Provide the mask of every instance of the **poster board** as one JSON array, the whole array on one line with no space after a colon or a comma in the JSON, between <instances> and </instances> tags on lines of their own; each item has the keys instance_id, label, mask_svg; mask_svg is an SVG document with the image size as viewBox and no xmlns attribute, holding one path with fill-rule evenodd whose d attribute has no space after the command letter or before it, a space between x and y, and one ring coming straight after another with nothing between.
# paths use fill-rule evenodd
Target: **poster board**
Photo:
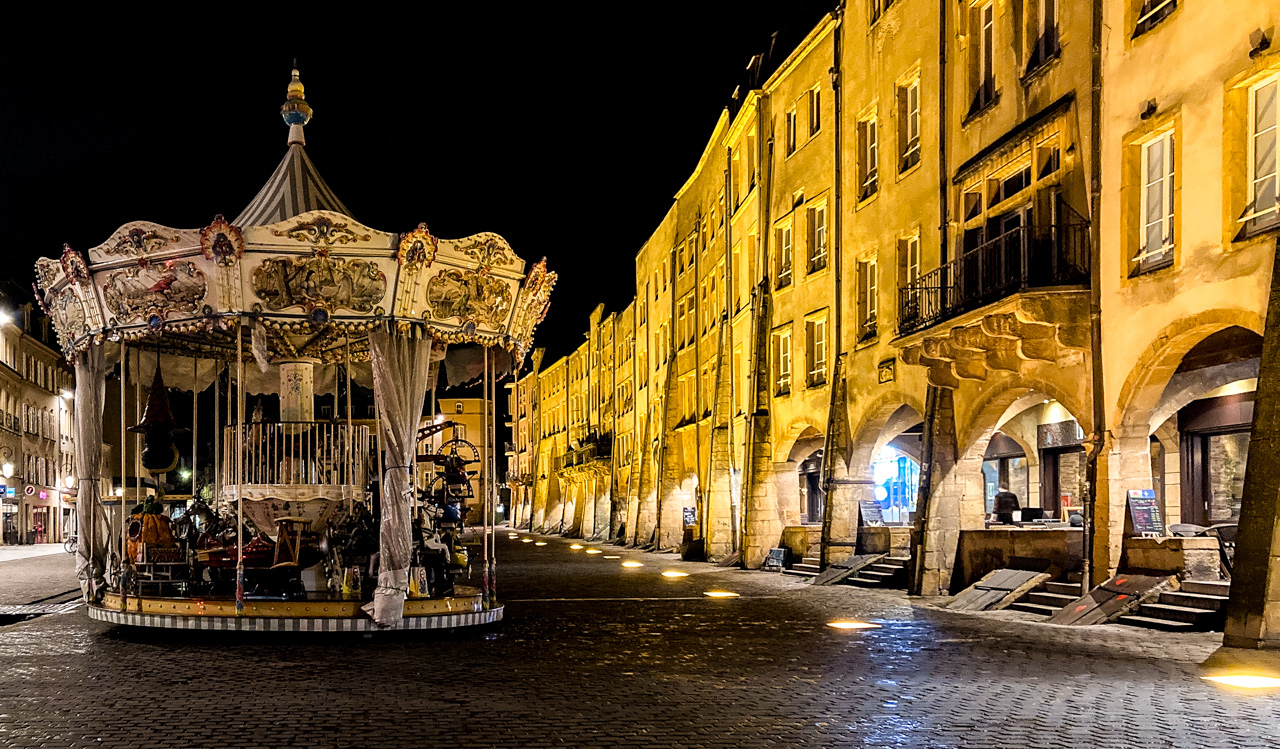
<instances>
[{"instance_id":1,"label":"poster board","mask_svg":"<svg viewBox=\"0 0 1280 749\"><path fill-rule=\"evenodd\" d=\"M1127 500L1126 535L1146 536L1144 535L1166 536L1166 531L1162 507L1152 489L1132 489L1127 491Z\"/></svg>"},{"instance_id":2,"label":"poster board","mask_svg":"<svg viewBox=\"0 0 1280 749\"><path fill-rule=\"evenodd\" d=\"M885 525L880 504L875 500L859 500L860 519L859 524L862 526L881 526Z\"/></svg>"}]
</instances>

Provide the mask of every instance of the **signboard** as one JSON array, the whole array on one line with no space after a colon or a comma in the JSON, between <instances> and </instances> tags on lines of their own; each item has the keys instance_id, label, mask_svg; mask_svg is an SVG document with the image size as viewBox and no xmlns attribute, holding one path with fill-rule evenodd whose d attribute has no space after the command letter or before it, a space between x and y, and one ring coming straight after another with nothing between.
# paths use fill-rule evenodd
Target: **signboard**
<instances>
[{"instance_id":1,"label":"signboard","mask_svg":"<svg viewBox=\"0 0 1280 749\"><path fill-rule=\"evenodd\" d=\"M26 486L24 491L26 496L30 496L34 495L35 491L35 487L31 485Z\"/></svg>"},{"instance_id":2,"label":"signboard","mask_svg":"<svg viewBox=\"0 0 1280 749\"><path fill-rule=\"evenodd\" d=\"M691 526L696 525L697 519L697 514L696 507L688 506L683 507L683 521L685 526Z\"/></svg>"},{"instance_id":3,"label":"signboard","mask_svg":"<svg viewBox=\"0 0 1280 749\"><path fill-rule=\"evenodd\" d=\"M1147 488L1127 491L1127 502L1132 533L1136 535L1149 535L1164 536L1166 532L1162 509L1153 490Z\"/></svg>"},{"instance_id":4,"label":"signboard","mask_svg":"<svg viewBox=\"0 0 1280 749\"><path fill-rule=\"evenodd\" d=\"M882 509L879 502L875 500L862 500L859 502L860 508L860 525L865 526L883 526L884 524Z\"/></svg>"},{"instance_id":5,"label":"signboard","mask_svg":"<svg viewBox=\"0 0 1280 749\"><path fill-rule=\"evenodd\" d=\"M763 569L781 569L785 567L788 553L788 549L784 547L770 549L769 553L763 564Z\"/></svg>"}]
</instances>

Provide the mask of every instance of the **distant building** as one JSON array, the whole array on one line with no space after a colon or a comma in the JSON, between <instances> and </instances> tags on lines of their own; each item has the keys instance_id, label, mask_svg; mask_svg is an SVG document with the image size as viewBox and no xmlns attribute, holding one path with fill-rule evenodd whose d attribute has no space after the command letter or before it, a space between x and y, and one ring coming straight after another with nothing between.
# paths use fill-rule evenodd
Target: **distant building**
<instances>
[{"instance_id":1,"label":"distant building","mask_svg":"<svg viewBox=\"0 0 1280 749\"><path fill-rule=\"evenodd\" d=\"M47 317L19 288L0 288L0 414L0 483L4 495L0 500L0 544L57 543L74 531L75 436L72 430L73 376L58 349L55 333Z\"/></svg>"}]
</instances>

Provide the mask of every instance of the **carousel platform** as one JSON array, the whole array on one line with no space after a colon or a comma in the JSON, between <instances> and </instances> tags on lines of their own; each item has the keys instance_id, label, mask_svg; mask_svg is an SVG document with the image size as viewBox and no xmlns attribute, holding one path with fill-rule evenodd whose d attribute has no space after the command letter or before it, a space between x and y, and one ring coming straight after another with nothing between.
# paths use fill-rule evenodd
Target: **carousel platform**
<instances>
[{"instance_id":1,"label":"carousel platform","mask_svg":"<svg viewBox=\"0 0 1280 749\"><path fill-rule=\"evenodd\" d=\"M155 628L261 632L368 632L442 630L483 625L501 621L504 607L496 606L484 609L480 591L457 586L455 596L438 599L410 599L405 602L404 617L399 627L387 628L378 626L359 609L366 601L336 599L316 599L293 601L271 600L246 600L242 615L237 616L234 597L191 598L131 596L123 601L119 594L108 593L101 603L85 607L92 619L118 625Z\"/></svg>"}]
</instances>

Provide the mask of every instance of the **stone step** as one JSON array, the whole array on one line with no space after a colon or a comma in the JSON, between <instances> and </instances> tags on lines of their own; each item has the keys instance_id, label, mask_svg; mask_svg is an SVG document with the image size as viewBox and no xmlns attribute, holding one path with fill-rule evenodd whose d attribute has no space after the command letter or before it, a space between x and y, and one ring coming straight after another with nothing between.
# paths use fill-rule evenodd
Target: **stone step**
<instances>
[{"instance_id":1,"label":"stone step","mask_svg":"<svg viewBox=\"0 0 1280 749\"><path fill-rule=\"evenodd\" d=\"M801 569L797 569L798 565L790 569L785 569L781 571L785 575L806 578L806 579L814 577L817 573L817 571L812 572Z\"/></svg>"},{"instance_id":2,"label":"stone step","mask_svg":"<svg viewBox=\"0 0 1280 749\"><path fill-rule=\"evenodd\" d=\"M899 574L904 572L904 568L895 565L876 563L870 565L864 569L871 571L875 571L891 575Z\"/></svg>"},{"instance_id":3,"label":"stone step","mask_svg":"<svg viewBox=\"0 0 1280 749\"><path fill-rule=\"evenodd\" d=\"M817 575L821 571L820 564L807 562L793 564L791 568L793 570L803 572L807 574Z\"/></svg>"},{"instance_id":4,"label":"stone step","mask_svg":"<svg viewBox=\"0 0 1280 749\"><path fill-rule=\"evenodd\" d=\"M1165 604L1210 610L1217 612L1222 610L1228 599L1222 596L1180 591L1162 593L1159 603Z\"/></svg>"},{"instance_id":5,"label":"stone step","mask_svg":"<svg viewBox=\"0 0 1280 749\"><path fill-rule=\"evenodd\" d=\"M821 561L819 557L812 557L806 556L802 558L802 563L808 565L820 566Z\"/></svg>"},{"instance_id":6,"label":"stone step","mask_svg":"<svg viewBox=\"0 0 1280 749\"><path fill-rule=\"evenodd\" d=\"M1051 607L1057 610L1077 600L1080 596L1072 595L1068 595L1046 592L1032 592L1027 595L1025 600L1030 603Z\"/></svg>"},{"instance_id":7,"label":"stone step","mask_svg":"<svg viewBox=\"0 0 1280 749\"><path fill-rule=\"evenodd\" d=\"M1045 616L1049 616L1057 612L1060 607L1043 605L1024 601L1014 602L1010 607L1010 609Z\"/></svg>"},{"instance_id":8,"label":"stone step","mask_svg":"<svg viewBox=\"0 0 1280 749\"><path fill-rule=\"evenodd\" d=\"M1155 618L1137 615L1125 615L1118 618L1118 623L1126 625L1166 631L1194 631L1195 627L1189 623L1159 618Z\"/></svg>"},{"instance_id":9,"label":"stone step","mask_svg":"<svg viewBox=\"0 0 1280 749\"><path fill-rule=\"evenodd\" d=\"M1142 604L1137 615L1145 617L1156 618L1185 623L1196 627L1211 628L1219 617L1218 612L1206 609L1158 603Z\"/></svg>"},{"instance_id":10,"label":"stone step","mask_svg":"<svg viewBox=\"0 0 1280 749\"><path fill-rule=\"evenodd\" d=\"M1061 595L1068 595L1075 599L1083 595L1081 583L1047 582L1044 587L1046 592Z\"/></svg>"},{"instance_id":11,"label":"stone step","mask_svg":"<svg viewBox=\"0 0 1280 749\"><path fill-rule=\"evenodd\" d=\"M865 574L861 572L853 576L843 579L843 584L859 587L872 588L902 588L904 585L895 581L894 577L870 576L862 576Z\"/></svg>"},{"instance_id":12,"label":"stone step","mask_svg":"<svg viewBox=\"0 0 1280 749\"><path fill-rule=\"evenodd\" d=\"M892 570L888 571L875 569L873 565L858 572L859 575L870 579L880 579L887 580L895 577L899 574L900 570Z\"/></svg>"},{"instance_id":13,"label":"stone step","mask_svg":"<svg viewBox=\"0 0 1280 749\"><path fill-rule=\"evenodd\" d=\"M898 557L890 556L882 559L880 563L885 564L891 564L905 569L911 562L911 557Z\"/></svg>"},{"instance_id":14,"label":"stone step","mask_svg":"<svg viewBox=\"0 0 1280 749\"><path fill-rule=\"evenodd\" d=\"M1064 577L1067 582L1079 584L1082 582L1082 573L1079 571L1067 572Z\"/></svg>"},{"instance_id":15,"label":"stone step","mask_svg":"<svg viewBox=\"0 0 1280 749\"><path fill-rule=\"evenodd\" d=\"M1218 581L1208 580L1204 581L1192 580L1185 580L1181 582L1180 587L1183 592L1228 597L1230 589L1230 581Z\"/></svg>"}]
</instances>

